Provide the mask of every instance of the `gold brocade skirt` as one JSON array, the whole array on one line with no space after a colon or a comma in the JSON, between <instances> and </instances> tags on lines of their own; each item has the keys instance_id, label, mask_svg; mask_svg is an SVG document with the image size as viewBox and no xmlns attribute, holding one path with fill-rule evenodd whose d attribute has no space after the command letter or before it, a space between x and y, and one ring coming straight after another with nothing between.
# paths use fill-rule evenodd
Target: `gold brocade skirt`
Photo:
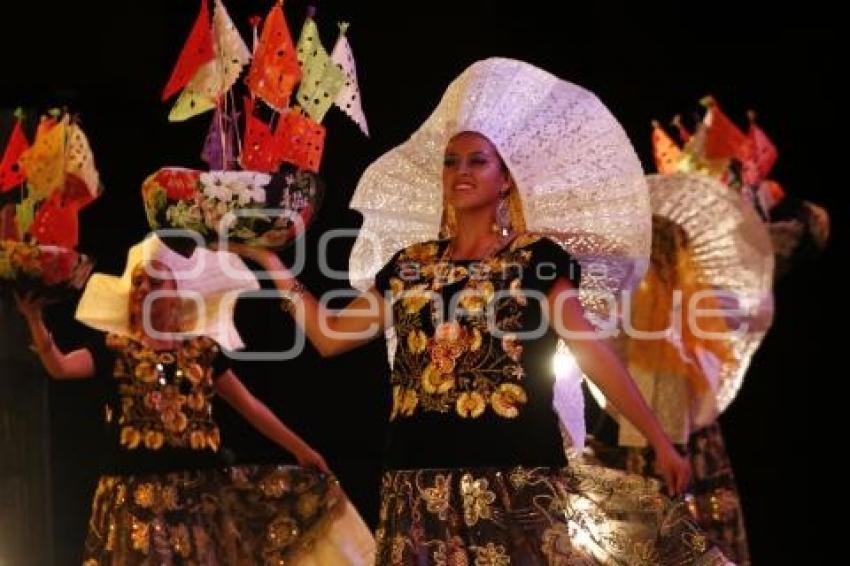
<instances>
[{"instance_id":1,"label":"gold brocade skirt","mask_svg":"<svg viewBox=\"0 0 850 566\"><path fill-rule=\"evenodd\" d=\"M367 527L351 505L333 477L299 466L247 466L134 476L102 476L95 493L84 551L83 566L128 565L224 565L229 566L264 564L286 565L341 564L361 565L371 563L374 555L374 541Z\"/></svg>"},{"instance_id":2,"label":"gold brocade skirt","mask_svg":"<svg viewBox=\"0 0 850 566\"><path fill-rule=\"evenodd\" d=\"M541 467L400 470L387 472L383 478L380 523L376 536L378 548L378 565L453 565L498 566L627 564L632 565L725 565L729 563L719 551L709 545L706 538L693 524L683 503L674 503L660 494L658 482L607 468L572 463L569 468L558 469Z\"/></svg>"},{"instance_id":3,"label":"gold brocade skirt","mask_svg":"<svg viewBox=\"0 0 850 566\"><path fill-rule=\"evenodd\" d=\"M716 422L690 435L687 451L693 473L686 497L690 514L712 543L739 566L750 565L749 550L742 505L737 485L719 424ZM589 445L595 459L603 465L646 476L655 476L653 452L650 447L612 447L590 438Z\"/></svg>"}]
</instances>

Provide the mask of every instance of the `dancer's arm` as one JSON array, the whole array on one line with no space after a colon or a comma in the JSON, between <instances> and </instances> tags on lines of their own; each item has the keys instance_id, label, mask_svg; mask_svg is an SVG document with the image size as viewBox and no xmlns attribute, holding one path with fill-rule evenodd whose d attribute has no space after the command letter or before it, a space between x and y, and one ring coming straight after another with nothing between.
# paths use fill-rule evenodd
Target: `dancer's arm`
<instances>
[{"instance_id":1,"label":"dancer's arm","mask_svg":"<svg viewBox=\"0 0 850 566\"><path fill-rule=\"evenodd\" d=\"M368 342L385 329L391 309L388 303L378 290L373 287L359 295L344 308L338 311L331 311L322 304L308 291L301 286L293 275L283 264L277 255L270 250L233 243L229 243L227 249L255 262L268 272L278 290L291 301L293 318L319 353L325 357L334 356Z\"/></svg>"},{"instance_id":2,"label":"dancer's arm","mask_svg":"<svg viewBox=\"0 0 850 566\"><path fill-rule=\"evenodd\" d=\"M75 350L66 354L60 351L53 339L43 320L43 311L44 301L31 295L23 297L16 293L15 298L19 310L26 320L33 342L33 347L48 374L56 380L89 378L94 376L94 360L89 350L84 348Z\"/></svg>"},{"instance_id":3,"label":"dancer's arm","mask_svg":"<svg viewBox=\"0 0 850 566\"><path fill-rule=\"evenodd\" d=\"M300 466L314 467L326 473L331 473L324 459L299 436L283 424L279 418L263 403L256 398L244 385L231 370L227 370L216 379L216 391L224 399L254 427L265 436L294 455Z\"/></svg>"},{"instance_id":4,"label":"dancer's arm","mask_svg":"<svg viewBox=\"0 0 850 566\"><path fill-rule=\"evenodd\" d=\"M586 319L583 308L575 294L575 287L563 276L555 282L548 294L550 323L558 334L565 340L582 371L596 384L614 405L648 440L655 450L657 467L672 494L681 493L686 489L690 474L689 464L677 452L639 391L632 377L605 340L597 336L591 337L595 332L593 325Z\"/></svg>"}]
</instances>

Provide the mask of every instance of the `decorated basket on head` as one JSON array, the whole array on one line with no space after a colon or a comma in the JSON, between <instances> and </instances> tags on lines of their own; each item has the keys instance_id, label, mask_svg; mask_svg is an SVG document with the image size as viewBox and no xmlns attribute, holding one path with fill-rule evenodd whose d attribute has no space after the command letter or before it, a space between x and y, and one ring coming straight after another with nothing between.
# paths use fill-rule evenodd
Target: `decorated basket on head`
<instances>
[{"instance_id":1,"label":"decorated basket on head","mask_svg":"<svg viewBox=\"0 0 850 566\"><path fill-rule=\"evenodd\" d=\"M179 122L208 111L214 112L201 156L210 168L206 171L176 167L161 168L146 179L141 189L148 221L152 229L170 228L195 230L209 240L224 238L251 245L281 248L303 232L315 216L323 198L323 184L318 175L326 133L321 121L332 105L337 105L368 135L367 123L362 111L354 61L346 36L347 24L340 24L340 34L330 55L322 45L314 18L315 10L310 8L297 44L293 43L281 4L276 2L266 17L259 34L260 18L251 18L254 40L253 52L247 47L221 1L215 0L211 18L207 0L202 0L199 14L163 94L164 101L180 91L168 119ZM247 92L242 98L241 112L237 110L237 97L234 91L242 70L251 63L244 81ZM245 115L240 130L240 113Z\"/></svg>"},{"instance_id":2,"label":"decorated basket on head","mask_svg":"<svg viewBox=\"0 0 850 566\"><path fill-rule=\"evenodd\" d=\"M16 112L8 142L0 164L0 290L5 294L11 290L24 294L30 293L52 300L57 300L70 295L81 288L91 271L91 259L76 251L79 235L78 212L100 195L99 177L88 140L76 117L66 112L53 110L39 118L32 145L27 138L27 123L22 112Z\"/></svg>"}]
</instances>

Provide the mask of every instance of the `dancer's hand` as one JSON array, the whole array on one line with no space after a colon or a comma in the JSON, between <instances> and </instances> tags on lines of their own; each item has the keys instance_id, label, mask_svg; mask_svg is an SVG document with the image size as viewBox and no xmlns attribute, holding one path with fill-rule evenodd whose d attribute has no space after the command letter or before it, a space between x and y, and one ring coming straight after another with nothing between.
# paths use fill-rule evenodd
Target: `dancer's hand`
<instances>
[{"instance_id":1,"label":"dancer's hand","mask_svg":"<svg viewBox=\"0 0 850 566\"><path fill-rule=\"evenodd\" d=\"M689 483L691 471L690 466L687 460L679 454L671 444L668 443L655 450L656 459L655 464L656 470L663 478L671 495L674 496L681 494L685 491Z\"/></svg>"},{"instance_id":2,"label":"dancer's hand","mask_svg":"<svg viewBox=\"0 0 850 566\"><path fill-rule=\"evenodd\" d=\"M294 455L299 465L304 467L318 469L318 470L328 474L332 474L331 470L321 455L317 452L308 446L304 446L304 447L295 452Z\"/></svg>"},{"instance_id":3,"label":"dancer's hand","mask_svg":"<svg viewBox=\"0 0 850 566\"><path fill-rule=\"evenodd\" d=\"M13 295L18 309L28 322L36 322L42 319L43 308L47 302L45 298L39 297L32 293L28 293L23 296L16 291Z\"/></svg>"},{"instance_id":4,"label":"dancer's hand","mask_svg":"<svg viewBox=\"0 0 850 566\"><path fill-rule=\"evenodd\" d=\"M276 254L269 249L257 246L251 246L233 242L229 242L224 246L220 246L218 242L213 242L208 246L214 250L222 249L237 254L258 264L265 270L279 270L284 269L282 263Z\"/></svg>"}]
</instances>

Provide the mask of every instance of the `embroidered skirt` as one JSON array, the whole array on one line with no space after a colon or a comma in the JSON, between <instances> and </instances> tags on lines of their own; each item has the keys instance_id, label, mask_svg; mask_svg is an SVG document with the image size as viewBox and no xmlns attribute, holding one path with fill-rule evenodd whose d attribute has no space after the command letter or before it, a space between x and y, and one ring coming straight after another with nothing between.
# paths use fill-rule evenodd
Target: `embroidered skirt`
<instances>
[{"instance_id":1,"label":"embroidered skirt","mask_svg":"<svg viewBox=\"0 0 850 566\"><path fill-rule=\"evenodd\" d=\"M706 538L693 524L684 503L674 503L660 494L658 482L606 468L578 463L565 469L516 467L509 469L484 468L399 470L387 472L383 478L380 523L376 536L378 548L378 565L473 565L477 566L626 564L631 565L724 565L729 563L719 551L711 547Z\"/></svg>"},{"instance_id":2,"label":"embroidered skirt","mask_svg":"<svg viewBox=\"0 0 850 566\"><path fill-rule=\"evenodd\" d=\"M315 471L293 466L268 466L247 466L134 476L102 476L97 487L84 552L83 566L188 564L215 565L294 564L298 565L331 564L364 565L373 562L374 542L370 532L333 478Z\"/></svg>"},{"instance_id":3,"label":"embroidered skirt","mask_svg":"<svg viewBox=\"0 0 850 566\"><path fill-rule=\"evenodd\" d=\"M705 533L711 543L715 545L730 559L740 566L750 565L748 542L740 497L719 424L716 422L690 435L687 451L693 474L686 498L689 511L698 525ZM618 468L633 473L649 476L654 474L654 462L651 449L635 447L612 447L590 440L590 446L596 459L604 465Z\"/></svg>"}]
</instances>

